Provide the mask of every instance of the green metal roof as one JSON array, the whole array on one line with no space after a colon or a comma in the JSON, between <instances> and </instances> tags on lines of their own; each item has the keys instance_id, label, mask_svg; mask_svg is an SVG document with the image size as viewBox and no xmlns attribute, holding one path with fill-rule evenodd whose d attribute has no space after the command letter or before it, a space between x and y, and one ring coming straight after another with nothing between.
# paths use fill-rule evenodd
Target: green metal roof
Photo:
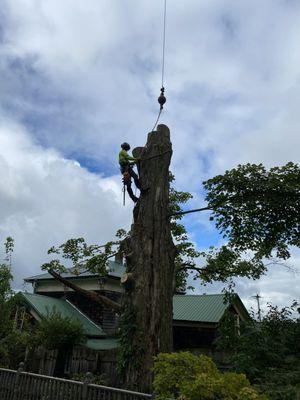
<instances>
[{"instance_id":1,"label":"green metal roof","mask_svg":"<svg viewBox=\"0 0 300 400\"><path fill-rule=\"evenodd\" d=\"M119 347L119 340L115 338L108 338L104 339L88 339L86 343L85 342L85 347L87 347L91 349L100 351L101 350L108 350L115 349Z\"/></svg>"},{"instance_id":2,"label":"green metal roof","mask_svg":"<svg viewBox=\"0 0 300 400\"><path fill-rule=\"evenodd\" d=\"M122 264L112 261L108 260L108 276L110 277L117 278L121 278L122 274L123 276L125 272L125 266ZM72 268L71 268L66 272L61 274L62 277L65 278L79 279L98 276L97 274L93 274L89 272L86 271L79 275L72 272ZM40 280L53 280L54 278L48 273L42 273L44 274L40 274L26 278L23 280L26 282L32 282Z\"/></svg>"},{"instance_id":3,"label":"green metal roof","mask_svg":"<svg viewBox=\"0 0 300 400\"><path fill-rule=\"evenodd\" d=\"M105 337L106 335L102 328L93 322L85 315L76 308L76 307L66 300L59 299L47 296L40 295L27 293L20 293L20 294L28 305L33 308L40 317L47 317L48 314L54 311L60 313L62 317L68 317L78 321L82 324L87 336L94 337Z\"/></svg>"},{"instance_id":4,"label":"green metal roof","mask_svg":"<svg viewBox=\"0 0 300 400\"><path fill-rule=\"evenodd\" d=\"M224 302L225 298L225 294L214 294L212 295L175 295L173 298L173 320L190 321L199 322L214 323L218 323L222 317L229 304Z\"/></svg>"}]
</instances>

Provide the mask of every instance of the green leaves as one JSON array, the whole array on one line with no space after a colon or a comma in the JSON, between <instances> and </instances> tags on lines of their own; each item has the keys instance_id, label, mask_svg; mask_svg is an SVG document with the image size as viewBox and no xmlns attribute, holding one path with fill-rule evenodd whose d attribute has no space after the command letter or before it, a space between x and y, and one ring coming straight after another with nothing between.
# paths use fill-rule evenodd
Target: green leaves
<instances>
[{"instance_id":1,"label":"green leaves","mask_svg":"<svg viewBox=\"0 0 300 400\"><path fill-rule=\"evenodd\" d=\"M184 225L178 222L182 217L182 215L177 215L172 217L170 223L171 231L175 244L176 249L175 264L175 286L177 292L184 292L186 289L187 281L189 274L189 270L194 268L195 264L195 260L200 254L195 248L193 243L189 241L187 231ZM187 192L177 191L171 186L169 194L169 214L172 215L175 213L182 211L182 206L194 196ZM170 180L172 183L175 179L173 175L170 175Z\"/></svg>"},{"instance_id":2,"label":"green leaves","mask_svg":"<svg viewBox=\"0 0 300 400\"><path fill-rule=\"evenodd\" d=\"M217 228L226 242L219 250L213 249L201 254L208 262L204 272L199 275L205 281L210 282L214 280L225 281L234 276L258 279L267 269L268 260L275 258L279 260L289 259L291 246L300 246L300 166L291 162L282 167L275 167L268 170L261 164L257 165L253 164L240 165L230 171L226 171L224 175L219 175L203 183L207 192L206 199L212 212L210 219L214 221Z\"/></svg>"},{"instance_id":3,"label":"green leaves","mask_svg":"<svg viewBox=\"0 0 300 400\"><path fill-rule=\"evenodd\" d=\"M8 333L11 328L12 323L10 318L11 310L11 304L10 300L12 295L11 284L13 277L11 273L11 254L13 250L13 239L9 236L4 244L5 248L5 253L9 256L5 259L6 263L0 264L0 339L4 337Z\"/></svg>"},{"instance_id":4,"label":"green leaves","mask_svg":"<svg viewBox=\"0 0 300 400\"><path fill-rule=\"evenodd\" d=\"M231 282L233 277L244 277L257 279L266 272L270 259L285 260L290 257L290 250L292 246L300 247L300 167L290 162L282 167L275 167L268 170L261 164L257 165L253 164L240 165L233 169L202 183L207 192L206 199L212 212L210 220L215 222L215 226L222 236L225 242L219 249L212 247L207 251L197 252L188 238L187 232L184 226L177 222L183 215L177 215L171 219L171 227L177 250L176 262L177 278L177 285L184 290L189 270L196 271L195 278L199 278L205 283L216 281ZM186 203L192 196L188 193L170 189L170 215L181 211L181 205ZM197 267L195 260L201 256L205 262L205 267ZM172 175L171 181L175 180Z\"/></svg>"},{"instance_id":5,"label":"green leaves","mask_svg":"<svg viewBox=\"0 0 300 400\"><path fill-rule=\"evenodd\" d=\"M282 167L275 167L268 170L261 164L257 165L251 164L241 165L233 169L204 182L204 187L207 192L206 198L208 205L212 210L214 220L217 228L228 241L228 245L240 253L247 250L253 251L257 259L272 257L273 251L278 258L285 259L290 257L290 246L300 246L300 167L292 162Z\"/></svg>"},{"instance_id":6,"label":"green leaves","mask_svg":"<svg viewBox=\"0 0 300 400\"><path fill-rule=\"evenodd\" d=\"M37 328L35 335L35 340L38 342L36 343L44 345L47 349L69 349L76 345L83 344L86 340L86 336L83 327L81 323L71 318L67 317L62 317L59 312L55 312L49 313L47 317L42 319Z\"/></svg>"},{"instance_id":7,"label":"green leaves","mask_svg":"<svg viewBox=\"0 0 300 400\"><path fill-rule=\"evenodd\" d=\"M154 371L155 376L153 385L155 390L156 396L159 400L167 399L204 400L267 400L265 396L259 394L250 386L249 382L243 374L229 373L222 374L217 370L216 366L210 358L204 355L197 356L188 352L182 352L168 354L162 353L157 356L155 360Z\"/></svg>"},{"instance_id":8,"label":"green leaves","mask_svg":"<svg viewBox=\"0 0 300 400\"><path fill-rule=\"evenodd\" d=\"M296 302L290 307L285 307L280 309L276 306L269 305L267 314L263 318L261 324L252 319L246 323L241 324L241 335L238 335L234 328L235 322L233 317L229 314L225 317L219 327L220 336L217 342L218 348L227 352L230 351L232 355L229 359L229 363L235 371L245 373L252 383L256 384L262 390L266 392L272 400L286 400L295 399L300 386L300 346L299 342L300 332L300 319L294 317L299 306Z\"/></svg>"},{"instance_id":9,"label":"green leaves","mask_svg":"<svg viewBox=\"0 0 300 400\"><path fill-rule=\"evenodd\" d=\"M121 241L120 240L107 242L105 245L88 245L85 240L86 239L79 237L81 238L73 238L68 240L64 243L57 247L52 247L48 250L48 254L55 254L61 257L47 262L40 267L44 270L53 270L58 273L62 273L67 271L67 267L62 262L63 259L72 262L72 273L79 275L87 270L92 273L102 276L107 275L107 263L108 259L114 256L118 252ZM125 230L118 230L116 235L119 239L124 237L126 234Z\"/></svg>"},{"instance_id":10,"label":"green leaves","mask_svg":"<svg viewBox=\"0 0 300 400\"><path fill-rule=\"evenodd\" d=\"M237 250L228 246L221 246L220 249L212 247L206 252L202 252L201 255L206 259L206 266L198 272L197 277L202 279L205 283L209 283L216 281L226 282L233 277L245 277L253 279L257 279L266 271L266 267L262 260L255 257L251 257L248 253L248 260L247 258L247 254L242 254Z\"/></svg>"}]
</instances>

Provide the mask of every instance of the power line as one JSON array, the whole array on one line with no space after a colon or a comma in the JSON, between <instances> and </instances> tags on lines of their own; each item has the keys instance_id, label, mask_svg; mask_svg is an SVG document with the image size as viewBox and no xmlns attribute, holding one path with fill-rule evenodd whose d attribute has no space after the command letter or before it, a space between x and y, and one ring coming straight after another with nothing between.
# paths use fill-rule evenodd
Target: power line
<instances>
[{"instance_id":1,"label":"power line","mask_svg":"<svg viewBox=\"0 0 300 400\"><path fill-rule=\"evenodd\" d=\"M260 323L262 319L261 316L261 311L260 300L262 297L258 294L254 295L256 296L252 296L252 298L255 298L257 302L258 314L258 319Z\"/></svg>"}]
</instances>

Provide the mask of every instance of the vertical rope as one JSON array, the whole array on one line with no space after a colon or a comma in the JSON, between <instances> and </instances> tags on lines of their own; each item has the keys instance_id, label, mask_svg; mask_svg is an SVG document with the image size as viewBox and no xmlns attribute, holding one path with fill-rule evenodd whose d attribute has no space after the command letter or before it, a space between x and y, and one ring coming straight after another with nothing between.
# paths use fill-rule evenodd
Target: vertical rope
<instances>
[{"instance_id":1,"label":"vertical rope","mask_svg":"<svg viewBox=\"0 0 300 400\"><path fill-rule=\"evenodd\" d=\"M154 125L151 132L153 132L154 131L159 120L160 116L162 112L162 110L161 108L158 114L158 116Z\"/></svg>"},{"instance_id":2,"label":"vertical rope","mask_svg":"<svg viewBox=\"0 0 300 400\"><path fill-rule=\"evenodd\" d=\"M165 86L164 85L164 81L165 63L165 52L166 34L166 20L167 4L167 0L164 0L164 9L163 26L163 37L162 54L162 82L161 87Z\"/></svg>"},{"instance_id":3,"label":"vertical rope","mask_svg":"<svg viewBox=\"0 0 300 400\"><path fill-rule=\"evenodd\" d=\"M167 0L164 0L163 22L163 26L162 47L162 60L161 81L161 94L159 99L158 100L160 103L160 98L163 96L164 101L161 104L160 110L157 117L156 121L152 129L152 133L155 129L157 125L163 109L163 104L164 104L166 100L163 94L164 94L164 84L165 64L165 59L166 29L166 22L167 4Z\"/></svg>"}]
</instances>

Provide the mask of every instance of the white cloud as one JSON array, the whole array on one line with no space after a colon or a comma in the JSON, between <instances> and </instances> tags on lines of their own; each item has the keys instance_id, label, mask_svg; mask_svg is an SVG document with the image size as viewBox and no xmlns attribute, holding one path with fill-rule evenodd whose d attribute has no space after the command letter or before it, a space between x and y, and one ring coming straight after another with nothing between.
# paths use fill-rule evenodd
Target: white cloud
<instances>
[{"instance_id":1,"label":"white cloud","mask_svg":"<svg viewBox=\"0 0 300 400\"><path fill-rule=\"evenodd\" d=\"M18 128L3 123L5 159L0 161L0 167L7 170L2 192L3 205L2 212L7 229L26 213L26 220L18 220L19 231L30 232L23 227L35 226L37 215L44 215L43 224L58 222L62 240L65 233L91 230L91 237L99 233L89 210L95 205L98 215L101 197L104 208L110 209L107 185L113 185L111 191L116 196L115 205L120 204L119 177L103 178L91 174L68 159L89 160L108 176L117 174L116 156L120 142L126 140L135 145L142 145L155 120L158 106L156 102L160 85L162 2L125 0L121 2L54 0L49 2L34 0L4 0L1 17L4 38L0 45L0 101L12 120L18 121ZM196 195L192 206L202 205L201 181L244 162L262 162L268 166L300 161L298 149L300 144L298 109L300 98L300 54L298 50L300 2L277 0L247 0L240 2L233 0L178 1L168 2L167 28L166 83L167 104L161 120L170 126L174 148L172 168L178 188L191 191ZM204 216L193 215L193 221L189 224L194 239L211 231ZM131 218L116 206L117 215L102 222L110 235L113 231L117 221ZM67 227L55 217L62 202L68 220ZM47 244L54 230L45 228L44 233L36 235ZM43 206L32 190L32 184L44 199ZM28 245L28 265L36 251ZM41 143L47 150L33 143ZM15 216L9 221L10 212ZM11 160L8 168L8 154ZM10 134L17 129L18 134Z\"/></svg>"},{"instance_id":2,"label":"white cloud","mask_svg":"<svg viewBox=\"0 0 300 400\"><path fill-rule=\"evenodd\" d=\"M121 227L128 228L131 219L130 204L125 210L122 206L121 184L118 177L105 178L91 173L81 167L74 161L65 159L56 151L52 149L46 150L34 144L24 130L19 126L7 120L2 120L0 126L0 172L2 179L0 189L0 229L2 242L6 236L10 235L15 239L14 270L17 286L23 277L40 272L39 266L46 260L46 251L54 244L60 244L68 238L82 236L92 243L103 243L112 239L117 229Z\"/></svg>"}]
</instances>

